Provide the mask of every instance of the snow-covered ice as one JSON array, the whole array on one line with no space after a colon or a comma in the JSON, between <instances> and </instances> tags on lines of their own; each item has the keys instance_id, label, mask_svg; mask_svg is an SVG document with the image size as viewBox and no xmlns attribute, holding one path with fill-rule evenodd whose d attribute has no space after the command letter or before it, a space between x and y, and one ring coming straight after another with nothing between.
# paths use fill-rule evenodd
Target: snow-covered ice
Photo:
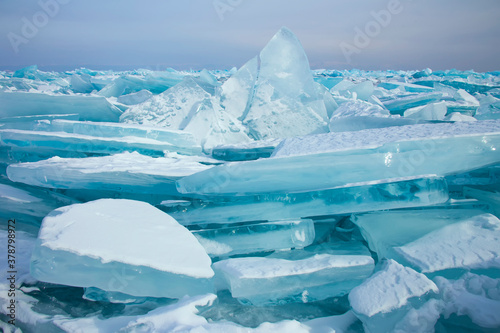
<instances>
[{"instance_id":1,"label":"snow-covered ice","mask_svg":"<svg viewBox=\"0 0 500 333\"><path fill-rule=\"evenodd\" d=\"M190 71L140 69L118 72L82 68L64 72L45 72L35 65L14 71L0 71L0 219L17 221L15 231L5 223L0 224L0 241L5 253L16 258L0 261L0 332L91 332L345 332L496 332L500 327L500 207L500 73L451 70L313 70L298 38L285 26L239 69ZM10 311L15 292L16 326L9 324Z\"/></svg>"},{"instance_id":2,"label":"snow-covered ice","mask_svg":"<svg viewBox=\"0 0 500 333\"><path fill-rule=\"evenodd\" d=\"M118 199L104 199L91 202L63 207L51 212L43 221L38 237L38 242L33 255L30 273L37 279L48 282L85 287L97 287L105 290L122 292L137 296L178 297L211 290L211 279L214 274L210 266L211 261L204 249L192 234L168 215L146 203L137 201Z\"/></svg>"}]
</instances>

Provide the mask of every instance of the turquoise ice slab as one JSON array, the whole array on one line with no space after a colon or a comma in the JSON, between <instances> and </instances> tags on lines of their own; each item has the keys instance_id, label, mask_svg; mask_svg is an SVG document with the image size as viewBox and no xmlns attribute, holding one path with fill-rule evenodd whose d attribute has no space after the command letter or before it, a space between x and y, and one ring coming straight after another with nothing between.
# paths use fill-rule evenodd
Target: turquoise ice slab
<instances>
[{"instance_id":1,"label":"turquoise ice slab","mask_svg":"<svg viewBox=\"0 0 500 333\"><path fill-rule=\"evenodd\" d=\"M118 121L122 112L110 103L104 97L98 96L72 95L53 95L38 93L12 92L0 92L0 118L16 116L25 116L51 114L79 114L80 120L101 121Z\"/></svg>"},{"instance_id":2,"label":"turquoise ice slab","mask_svg":"<svg viewBox=\"0 0 500 333\"><path fill-rule=\"evenodd\" d=\"M147 139L151 139L172 144L181 147L193 149L194 152L201 152L200 148L192 134L184 131L170 130L162 128L133 124L102 122L87 122L63 120L54 120L49 124L39 124L39 130L45 130L55 132L62 132L109 138L113 137L117 138L122 137L135 137Z\"/></svg>"},{"instance_id":3,"label":"turquoise ice slab","mask_svg":"<svg viewBox=\"0 0 500 333\"><path fill-rule=\"evenodd\" d=\"M228 198L226 202L204 203L194 204L187 207L181 207L178 211L166 210L183 225L210 223L225 223L264 220L273 220L314 216L348 214L355 212L424 206L443 203L448 200L447 184L442 177L430 177L407 179L387 179L377 182L361 184L348 184L344 187L316 191L279 194L264 194L253 197L244 197Z\"/></svg>"},{"instance_id":4,"label":"turquoise ice slab","mask_svg":"<svg viewBox=\"0 0 500 333\"><path fill-rule=\"evenodd\" d=\"M431 93L424 93L403 95L397 96L393 96L380 98L381 101L388 110L393 114L403 114L405 110L411 108L420 106L425 105L431 102L439 101L443 94L439 92L433 92Z\"/></svg>"},{"instance_id":5,"label":"turquoise ice slab","mask_svg":"<svg viewBox=\"0 0 500 333\"><path fill-rule=\"evenodd\" d=\"M273 139L269 140L265 140L255 141L248 143L237 144L229 145L220 145L213 148L211 153L213 157L220 160L229 161L236 161L255 160L261 158L267 158L271 156L275 149L281 141L280 139Z\"/></svg>"},{"instance_id":6,"label":"turquoise ice slab","mask_svg":"<svg viewBox=\"0 0 500 333\"><path fill-rule=\"evenodd\" d=\"M230 290L233 297L244 303L250 303L256 305L273 305L291 302L306 302L325 299L331 297L345 295L354 287L359 284L373 272L374 262L370 256L360 255L348 255L316 254L303 259L292 260L275 258L257 257L251 257L227 259L214 263L213 267L217 277L222 280L221 285Z\"/></svg>"},{"instance_id":7,"label":"turquoise ice slab","mask_svg":"<svg viewBox=\"0 0 500 333\"><path fill-rule=\"evenodd\" d=\"M170 151L188 154L195 154L201 151L200 146L187 147L179 146L166 142L153 139L129 136L125 137L100 137L82 134L78 134L62 132L52 132L8 129L0 130L0 145L23 148L28 148L36 149L40 148L90 153L111 154L129 151L129 152L136 151L146 155L158 156L162 156L165 151Z\"/></svg>"},{"instance_id":8,"label":"turquoise ice slab","mask_svg":"<svg viewBox=\"0 0 500 333\"><path fill-rule=\"evenodd\" d=\"M329 133L286 139L276 148L273 157L256 161L234 162L224 164L179 180L177 184L180 193L193 193L211 195L244 195L275 192L282 193L317 190L342 186L351 183L372 181L390 178L430 175L445 176L465 172L494 164L500 162L500 120L489 120L470 123L455 123L423 124L364 130L355 132Z\"/></svg>"},{"instance_id":9,"label":"turquoise ice slab","mask_svg":"<svg viewBox=\"0 0 500 333\"><path fill-rule=\"evenodd\" d=\"M7 167L7 176L13 181L36 186L63 189L79 189L113 191L129 193L158 194L168 195L166 194L178 195L175 185L175 180L211 167L210 163L215 161L208 158L172 154L167 157L161 157L155 158L134 152L130 153L127 152L110 156L78 158L66 158L54 157L47 160L29 163L12 164Z\"/></svg>"},{"instance_id":10,"label":"turquoise ice slab","mask_svg":"<svg viewBox=\"0 0 500 333\"><path fill-rule=\"evenodd\" d=\"M136 296L180 298L186 295L202 294L213 291L211 260L194 236L171 217L146 203L130 200L103 199L86 203L62 207L50 213L43 221L31 262L31 275L38 280L58 284L83 287L95 287L108 291L119 292Z\"/></svg>"},{"instance_id":11,"label":"turquoise ice slab","mask_svg":"<svg viewBox=\"0 0 500 333\"><path fill-rule=\"evenodd\" d=\"M229 256L239 254L246 254L264 251L269 251L296 248L301 248L309 245L314 241L315 235L314 224L312 220L304 219L305 220L268 222L226 227L214 229L207 229L191 231L210 256Z\"/></svg>"},{"instance_id":12,"label":"turquoise ice slab","mask_svg":"<svg viewBox=\"0 0 500 333\"><path fill-rule=\"evenodd\" d=\"M394 259L421 272L428 273L447 271L451 274L455 271L475 269L482 270L498 270L500 266L500 220L496 217L483 211L475 209L430 209L428 210L410 210L378 212L356 215L352 216L352 221L359 227L371 250L377 253L380 258L387 258Z\"/></svg>"},{"instance_id":13,"label":"turquoise ice slab","mask_svg":"<svg viewBox=\"0 0 500 333\"><path fill-rule=\"evenodd\" d=\"M468 198L473 198L479 200L480 202L484 202L488 204L493 214L500 218L500 192L495 192L468 187L464 187L463 192L464 196Z\"/></svg>"},{"instance_id":14,"label":"turquoise ice slab","mask_svg":"<svg viewBox=\"0 0 500 333\"><path fill-rule=\"evenodd\" d=\"M401 265L393 260L382 261L378 271L350 292L349 301L356 316L362 321L366 332L372 333L399 332L429 332L434 331L434 327L441 314L439 304L436 299L438 289L436 285L423 274L417 272L410 268Z\"/></svg>"},{"instance_id":15,"label":"turquoise ice slab","mask_svg":"<svg viewBox=\"0 0 500 333\"><path fill-rule=\"evenodd\" d=\"M0 183L0 217L4 219L16 219L19 227L20 224L39 226L45 216L50 212L56 208L70 204L76 203L76 201L68 197L45 189L27 188L23 188L11 183Z\"/></svg>"}]
</instances>

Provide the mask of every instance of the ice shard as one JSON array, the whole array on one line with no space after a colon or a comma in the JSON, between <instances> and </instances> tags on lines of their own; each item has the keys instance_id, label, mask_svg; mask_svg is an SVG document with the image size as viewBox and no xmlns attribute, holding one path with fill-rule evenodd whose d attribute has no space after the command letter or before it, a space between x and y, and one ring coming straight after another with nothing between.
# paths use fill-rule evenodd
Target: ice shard
<instances>
[{"instance_id":1,"label":"ice shard","mask_svg":"<svg viewBox=\"0 0 500 333\"><path fill-rule=\"evenodd\" d=\"M146 203L128 200L103 199L91 202L59 208L48 215L43 221L31 262L31 274L38 280L59 284L84 287L96 287L109 291L115 291L137 296L180 298L186 295L196 295L213 291L211 280L214 274L211 268L211 261L203 248L192 234L169 216Z\"/></svg>"},{"instance_id":2,"label":"ice shard","mask_svg":"<svg viewBox=\"0 0 500 333\"><path fill-rule=\"evenodd\" d=\"M471 95L466 91L462 89L458 89L454 95L454 101L446 101L447 108L449 113L456 112L462 113L462 114L470 116L474 116L476 112L480 105L480 103L475 97Z\"/></svg>"},{"instance_id":3,"label":"ice shard","mask_svg":"<svg viewBox=\"0 0 500 333\"><path fill-rule=\"evenodd\" d=\"M184 130L191 133L196 137L198 142L203 146L204 151L209 152L214 147L225 144L230 144L245 143L251 141L245 132L245 129L238 120L222 109L217 101L212 98L201 101L197 107L189 122Z\"/></svg>"},{"instance_id":4,"label":"ice shard","mask_svg":"<svg viewBox=\"0 0 500 333\"><path fill-rule=\"evenodd\" d=\"M281 139L271 139L269 140L265 140L253 141L248 143L230 144L219 145L213 148L211 152L213 158L226 161L236 161L253 160L270 157L281 141Z\"/></svg>"},{"instance_id":5,"label":"ice shard","mask_svg":"<svg viewBox=\"0 0 500 333\"><path fill-rule=\"evenodd\" d=\"M391 90L399 88L409 93L425 93L434 92L434 88L421 85L402 82L391 81L387 81L385 82L381 82L376 86L382 88L389 90Z\"/></svg>"},{"instance_id":6,"label":"ice shard","mask_svg":"<svg viewBox=\"0 0 500 333\"><path fill-rule=\"evenodd\" d=\"M286 139L277 148L271 158L254 161L232 162L184 178L178 181L178 188L181 193L193 193L217 195L307 191L336 187L351 183L371 181L391 178L435 174L444 176L473 170L500 162L500 122L494 120L463 123L423 124L348 132L322 134Z\"/></svg>"},{"instance_id":7,"label":"ice shard","mask_svg":"<svg viewBox=\"0 0 500 333\"><path fill-rule=\"evenodd\" d=\"M111 104L104 97L91 95L54 95L39 93L11 92L0 92L0 118L16 116L27 116L51 114L79 114L79 120L100 121L117 121L122 113L121 110Z\"/></svg>"},{"instance_id":8,"label":"ice shard","mask_svg":"<svg viewBox=\"0 0 500 333\"><path fill-rule=\"evenodd\" d=\"M354 312L362 322L366 332L374 333L379 332L432 332L440 315L439 306L434 298L438 295L438 287L424 275L401 265L393 260L387 260L382 263L378 271L361 284L353 289L349 295L349 300ZM420 320L411 320L415 316Z\"/></svg>"},{"instance_id":9,"label":"ice shard","mask_svg":"<svg viewBox=\"0 0 500 333\"><path fill-rule=\"evenodd\" d=\"M415 107L425 105L432 102L436 102L440 100L443 94L439 92L431 92L429 93L425 93L409 94L393 96L380 98L381 101L388 110L393 114L404 114L405 110Z\"/></svg>"},{"instance_id":10,"label":"ice shard","mask_svg":"<svg viewBox=\"0 0 500 333\"><path fill-rule=\"evenodd\" d=\"M105 122L90 122L72 121L56 119L50 122L40 122L31 129L35 130L53 132L61 132L85 135L90 136L108 138L118 138L135 137L141 139L150 139L168 143L177 146L180 150L184 152L192 150L193 154L199 154L201 150L194 137L191 133L182 131L132 124Z\"/></svg>"},{"instance_id":11,"label":"ice shard","mask_svg":"<svg viewBox=\"0 0 500 333\"><path fill-rule=\"evenodd\" d=\"M133 93L122 95L117 98L117 102L127 105L134 105L139 104L144 102L153 96L153 94L148 90L140 90L140 91Z\"/></svg>"},{"instance_id":12,"label":"ice shard","mask_svg":"<svg viewBox=\"0 0 500 333\"><path fill-rule=\"evenodd\" d=\"M444 120L446 115L448 111L447 107L446 102L442 101L437 103L430 103L424 106L407 109L404 113L404 117L407 118L422 120Z\"/></svg>"},{"instance_id":13,"label":"ice shard","mask_svg":"<svg viewBox=\"0 0 500 333\"><path fill-rule=\"evenodd\" d=\"M378 254L379 258L389 258L394 259L421 272L429 273L443 271L439 274L455 274L454 271L477 269L499 270L500 266L500 220L494 216L480 210L470 209L430 209L421 210L378 212L353 216L353 222L358 225L370 248Z\"/></svg>"},{"instance_id":14,"label":"ice shard","mask_svg":"<svg viewBox=\"0 0 500 333\"><path fill-rule=\"evenodd\" d=\"M252 102L254 93L255 85L258 76L259 64L259 58L255 57L246 63L221 86L221 104L229 114L240 120L244 119Z\"/></svg>"},{"instance_id":15,"label":"ice shard","mask_svg":"<svg viewBox=\"0 0 500 333\"><path fill-rule=\"evenodd\" d=\"M309 245L313 242L315 234L313 220L306 220L286 221L281 221L249 224L211 229L196 230L192 231L194 235L205 249L209 255L215 257L230 256L238 254L248 254L258 252L280 250L284 250L292 248L301 248Z\"/></svg>"},{"instance_id":16,"label":"ice shard","mask_svg":"<svg viewBox=\"0 0 500 333\"><path fill-rule=\"evenodd\" d=\"M247 111L243 112L242 122L248 129L249 135L255 139L283 138L298 135L327 132L326 115L326 109L322 94L314 82L307 57L297 37L288 28L282 28L261 51L259 57L259 66L254 88L249 88L251 102ZM253 71L255 66L252 61L242 69L237 80L233 80L230 84L239 86L237 90L247 92L247 87L251 87L254 79ZM241 100L234 104L237 97L226 97L228 109L234 106L236 114L240 113L246 100Z\"/></svg>"},{"instance_id":17,"label":"ice shard","mask_svg":"<svg viewBox=\"0 0 500 333\"><path fill-rule=\"evenodd\" d=\"M178 211L172 210L167 210L179 223L186 225L208 223L231 223L247 221L284 219L289 218L298 218L314 216L347 214L357 212L361 212L399 208L425 206L442 203L448 200L447 185L443 178L434 177L411 179L389 179L378 182L363 184L347 184L343 187L306 192L277 194L262 194L257 197L246 197L226 198L218 202L198 202L194 205L186 207L180 207Z\"/></svg>"},{"instance_id":18,"label":"ice shard","mask_svg":"<svg viewBox=\"0 0 500 333\"><path fill-rule=\"evenodd\" d=\"M7 167L7 174L10 180L35 186L60 189L112 190L117 192L174 195L178 195L175 186L175 181L185 176L210 168L210 163L215 161L206 158L185 156L172 154L171 156L154 158L142 155L136 152L107 156L80 158L62 158L56 157L46 160L32 163L12 164Z\"/></svg>"},{"instance_id":19,"label":"ice shard","mask_svg":"<svg viewBox=\"0 0 500 333\"><path fill-rule=\"evenodd\" d=\"M257 305L266 305L279 304L285 302L305 302L324 299L336 296L344 295L354 287L359 284L372 273L374 265L373 259L369 256L357 255L344 255L316 254L304 259L294 260L260 257L251 257L227 259L214 263L213 267L218 277L223 279L221 283L231 291L232 296L241 302Z\"/></svg>"}]
</instances>

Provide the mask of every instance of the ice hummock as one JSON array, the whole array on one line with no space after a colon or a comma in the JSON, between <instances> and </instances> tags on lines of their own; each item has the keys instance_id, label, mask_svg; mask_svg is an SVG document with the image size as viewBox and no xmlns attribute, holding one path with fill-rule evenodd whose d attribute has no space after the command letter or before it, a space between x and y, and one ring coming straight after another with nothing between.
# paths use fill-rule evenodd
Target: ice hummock
<instances>
[{"instance_id":1,"label":"ice hummock","mask_svg":"<svg viewBox=\"0 0 500 333\"><path fill-rule=\"evenodd\" d=\"M16 261L19 276L15 287L19 328L25 331L117 331L346 332L383 331L414 332L471 332L497 331L500 288L498 262L498 130L500 85L499 72L481 73L470 71L411 71L311 70L299 41L288 29L282 29L261 53L237 70L165 71L137 70L120 72L79 69L62 73L42 71L33 66L13 72L0 71L0 132L5 142L0 142L0 217L17 220ZM86 273L100 283L104 279L114 287L71 287L68 280L81 278L82 267L72 270L82 256L52 251L43 259L60 258L63 283L38 282L29 272L29 259L38 240L26 233L36 234L42 219L53 209L81 202L85 205L97 198L131 198L155 204L189 229L189 247L203 234L197 253L216 264L252 262L254 271L268 273L283 264L284 275L259 279L256 288L228 271L217 271L212 278L192 278L164 288L157 281L167 282L161 270L121 262L111 275ZM340 262L348 256L361 256L370 265L327 268L330 284L321 279L325 269L307 274L301 267L320 268L320 260ZM139 259L161 262L158 249L172 244L159 231L147 238L152 249ZM12 331L16 328L7 324L8 280L2 275L0 302L0 330ZM120 232L140 235L136 228L147 224L147 220L137 218L134 228L112 228L110 240L121 241ZM102 224L79 234L78 241L94 239L86 235L111 221L98 216ZM178 299L166 298L170 287L193 296ZM350 220L388 220L360 228ZM384 310L368 318L360 312L363 308ZM4 246L12 239L3 225L0 235ZM130 295L139 280L146 284L139 295ZM87 257L85 262L110 268L98 258ZM194 187L179 194L173 182ZM292 277L306 278L288 290ZM124 207L125 222L134 217ZM127 250L136 249L137 243L128 241ZM186 254L188 250L176 248L173 254ZM243 264L237 271L251 274ZM7 261L1 263L5 275Z\"/></svg>"},{"instance_id":2,"label":"ice hummock","mask_svg":"<svg viewBox=\"0 0 500 333\"><path fill-rule=\"evenodd\" d=\"M179 298L184 296L209 292L213 290L211 279L214 274L211 267L211 261L204 249L192 234L168 215L146 203L137 201L118 199L104 199L96 201L63 207L51 212L43 221L38 237L38 241L32 257L31 274L38 280L59 284L84 287L97 287L104 290L121 292L137 296L145 296Z\"/></svg>"}]
</instances>

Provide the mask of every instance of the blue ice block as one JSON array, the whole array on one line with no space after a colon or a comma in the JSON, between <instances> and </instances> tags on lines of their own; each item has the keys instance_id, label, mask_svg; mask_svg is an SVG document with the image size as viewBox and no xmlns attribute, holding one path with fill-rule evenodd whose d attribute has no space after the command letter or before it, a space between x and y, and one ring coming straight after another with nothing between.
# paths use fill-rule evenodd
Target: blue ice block
<instances>
[{"instance_id":1,"label":"blue ice block","mask_svg":"<svg viewBox=\"0 0 500 333\"><path fill-rule=\"evenodd\" d=\"M188 207L181 207L179 211L167 210L173 216L183 225L206 223L230 223L247 221L284 219L314 216L348 214L355 212L361 212L399 208L425 206L442 203L448 200L447 184L443 178L435 177L426 177L410 179L388 179L378 182L362 184L349 184L344 187L316 191L278 194L262 194L257 196L226 198L221 202L200 202Z\"/></svg>"},{"instance_id":2,"label":"blue ice block","mask_svg":"<svg viewBox=\"0 0 500 333\"><path fill-rule=\"evenodd\" d=\"M43 114L79 114L80 120L99 121L117 121L122 113L119 109L107 101L105 97L89 95L53 95L38 93L14 92L4 92L0 91L0 118L16 116L45 115Z\"/></svg>"},{"instance_id":3,"label":"blue ice block","mask_svg":"<svg viewBox=\"0 0 500 333\"><path fill-rule=\"evenodd\" d=\"M210 256L214 257L229 256L240 254L248 254L257 252L278 250L294 248L301 248L309 245L313 242L315 235L314 225L312 220L305 219L303 220L267 222L217 228L192 231L195 236Z\"/></svg>"},{"instance_id":4,"label":"blue ice block","mask_svg":"<svg viewBox=\"0 0 500 333\"><path fill-rule=\"evenodd\" d=\"M443 94L439 92L432 92L428 93L408 94L395 96L385 97L381 97L380 100L389 111L393 114L404 114L404 111L411 108L420 106L425 105L432 102L436 102L440 100Z\"/></svg>"},{"instance_id":5,"label":"blue ice block","mask_svg":"<svg viewBox=\"0 0 500 333\"><path fill-rule=\"evenodd\" d=\"M317 254L307 258L294 260L260 257L251 257L227 259L214 263L213 267L223 286L231 291L232 296L241 302L257 305L275 305L290 302L306 302L325 299L331 297L344 295L370 275L374 267L374 261L370 256L358 255L345 255Z\"/></svg>"}]
</instances>

